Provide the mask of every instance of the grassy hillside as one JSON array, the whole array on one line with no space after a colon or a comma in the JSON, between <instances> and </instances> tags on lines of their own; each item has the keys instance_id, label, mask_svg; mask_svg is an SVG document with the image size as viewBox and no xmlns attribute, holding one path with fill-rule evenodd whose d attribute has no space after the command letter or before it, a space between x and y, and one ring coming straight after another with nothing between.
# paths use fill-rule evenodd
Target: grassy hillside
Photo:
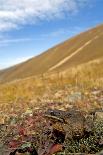
<instances>
[{"instance_id":1,"label":"grassy hillside","mask_svg":"<svg viewBox=\"0 0 103 155\"><path fill-rule=\"evenodd\" d=\"M92 60L98 59L102 57L103 55L103 25L100 25L92 29L82 33L58 45L39 55L25 62L12 67L4 70L0 71L0 81L3 82L8 82L13 80L17 80L19 79L28 77L36 75L36 76L39 75L49 72L60 71L58 72L64 71L72 67L86 63Z\"/></svg>"},{"instance_id":2,"label":"grassy hillside","mask_svg":"<svg viewBox=\"0 0 103 155\"><path fill-rule=\"evenodd\" d=\"M44 144L43 141L48 142L50 134L47 136L44 131L50 131L51 127L44 119L44 114L47 109L57 109L66 111L70 109L75 109L79 110L81 114L85 115L85 117L90 119L87 119L87 123L91 124L91 120L92 119L94 120L93 116L88 117L87 113L88 114L93 113L94 111L103 109L103 48L102 44L103 40L102 33L103 25L96 28L81 34L47 51L40 55L25 62L12 67L7 69L0 72L0 78L2 83L0 83L0 128L1 126L0 139L1 143L0 152L3 152L5 155L5 148L11 152L11 148L15 148L21 146L29 146L33 141L33 145L38 148ZM88 134L78 141L76 138L72 140L65 139L65 152L72 152L81 153L79 152L93 153L101 151L101 142L103 133L102 129L103 125L102 121L98 122L94 121L92 126L94 126L88 137Z\"/></svg>"},{"instance_id":3,"label":"grassy hillside","mask_svg":"<svg viewBox=\"0 0 103 155\"><path fill-rule=\"evenodd\" d=\"M61 89L66 86L70 85L74 86L78 86L80 88L86 89L94 87L101 87L103 84L103 58L99 59L97 59L88 63L82 64L84 65L79 65L76 67L71 68L66 70L62 72L58 72L47 74L43 74L45 75L31 77L7 83L8 84L1 84L0 87L0 101L6 103L10 102L14 102L20 98L21 98L27 102L28 101L29 103L29 101L41 96L47 92L47 93L51 90L55 92L58 88L58 90ZM53 96L52 97L53 99Z\"/></svg>"}]
</instances>

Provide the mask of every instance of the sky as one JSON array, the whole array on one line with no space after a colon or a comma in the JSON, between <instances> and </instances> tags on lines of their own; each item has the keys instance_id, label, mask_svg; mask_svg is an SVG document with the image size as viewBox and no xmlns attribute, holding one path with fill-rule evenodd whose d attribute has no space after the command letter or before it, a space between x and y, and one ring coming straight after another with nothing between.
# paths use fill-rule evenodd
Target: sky
<instances>
[{"instance_id":1,"label":"sky","mask_svg":"<svg viewBox=\"0 0 103 155\"><path fill-rule=\"evenodd\" d=\"M3 69L26 60L41 53L50 48L70 38L71 37L95 26L103 23L103 0L0 0L0 69Z\"/></svg>"}]
</instances>

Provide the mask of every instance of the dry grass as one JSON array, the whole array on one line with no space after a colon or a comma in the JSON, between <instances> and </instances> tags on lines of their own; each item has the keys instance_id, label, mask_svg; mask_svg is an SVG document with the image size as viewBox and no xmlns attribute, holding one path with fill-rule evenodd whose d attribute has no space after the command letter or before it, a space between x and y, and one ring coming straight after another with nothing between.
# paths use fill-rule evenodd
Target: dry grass
<instances>
[{"instance_id":1,"label":"dry grass","mask_svg":"<svg viewBox=\"0 0 103 155\"><path fill-rule=\"evenodd\" d=\"M34 76L35 74L35 76L39 75L44 74L51 70L51 68L52 68L58 64L62 64L53 69L53 71L55 71L60 72L71 68L72 67L86 63L92 60L101 58L103 55L103 25L101 25L94 28L92 29L82 33L58 45L39 55L25 62L7 69L2 71L0 71L0 78L1 82L7 82L18 79ZM66 58L69 58L68 61L63 61L68 59Z\"/></svg>"},{"instance_id":2,"label":"dry grass","mask_svg":"<svg viewBox=\"0 0 103 155\"><path fill-rule=\"evenodd\" d=\"M101 109L101 105L99 103L99 97L98 100L95 99L96 95L92 96L92 93L91 88L94 89L94 87L99 87L100 93L103 92L101 88L103 83L103 76L102 72L103 62L101 59L101 61L97 61L78 66L77 68L73 68L64 72L58 72L51 74L46 74L41 76L28 78L26 79L15 81L13 82L0 85L0 124L5 124L10 121L11 118L15 118L15 120L24 120L23 118L29 112L33 115L33 112L37 112L40 117L40 121L42 120L41 111L42 113L49 108L55 109L66 110L69 108L74 106L80 110L84 113L90 112L95 110L96 109ZM76 92L81 94L86 98L79 100L78 100L74 103L70 104L69 100L69 96ZM87 141L87 145L88 143L88 139L86 139ZM92 136L91 139L89 140L92 140ZM3 135L5 135L4 132ZM34 132L34 127L33 130ZM74 147L74 142L73 145Z\"/></svg>"},{"instance_id":3,"label":"dry grass","mask_svg":"<svg viewBox=\"0 0 103 155\"><path fill-rule=\"evenodd\" d=\"M26 101L29 101L34 99L39 96L42 96L46 92L58 90L62 90L65 86L71 85L74 86L78 86L83 89L86 89L94 87L101 87L103 83L103 63L102 58L100 62L96 61L84 64L85 65L81 65L75 68L69 69L64 72L57 72L49 74L44 74L40 76L37 76L29 78L23 79L17 81L13 81L13 82L0 85L0 101L3 102L14 102L20 98L22 98Z\"/></svg>"}]
</instances>

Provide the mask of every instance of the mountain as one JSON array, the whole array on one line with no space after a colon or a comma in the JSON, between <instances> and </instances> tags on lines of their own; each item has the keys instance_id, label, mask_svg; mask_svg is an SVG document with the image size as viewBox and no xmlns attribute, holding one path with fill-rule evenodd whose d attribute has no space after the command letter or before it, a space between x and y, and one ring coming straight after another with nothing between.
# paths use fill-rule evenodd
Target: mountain
<instances>
[{"instance_id":1,"label":"mountain","mask_svg":"<svg viewBox=\"0 0 103 155\"><path fill-rule=\"evenodd\" d=\"M32 58L27 61L22 63L0 71L0 81L3 82L8 82L14 80L20 79L36 75L38 75L49 72L59 71L64 71L69 68L77 66L97 59L101 59L103 56L103 24L100 25L78 35L60 44L55 46L56 47L51 48L43 53L37 56Z\"/></svg>"}]
</instances>

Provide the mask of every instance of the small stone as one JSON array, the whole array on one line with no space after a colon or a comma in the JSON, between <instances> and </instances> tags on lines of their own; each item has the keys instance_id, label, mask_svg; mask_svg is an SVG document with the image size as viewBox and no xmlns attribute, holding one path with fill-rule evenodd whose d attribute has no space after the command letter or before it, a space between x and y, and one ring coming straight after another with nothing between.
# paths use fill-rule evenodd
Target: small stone
<instances>
[{"instance_id":1,"label":"small stone","mask_svg":"<svg viewBox=\"0 0 103 155\"><path fill-rule=\"evenodd\" d=\"M33 111L32 110L28 108L25 113L25 115L33 116L31 115L33 115Z\"/></svg>"},{"instance_id":2,"label":"small stone","mask_svg":"<svg viewBox=\"0 0 103 155\"><path fill-rule=\"evenodd\" d=\"M98 111L100 112L96 112L95 115L96 119L99 120L103 120L103 111Z\"/></svg>"},{"instance_id":3,"label":"small stone","mask_svg":"<svg viewBox=\"0 0 103 155\"><path fill-rule=\"evenodd\" d=\"M102 151L96 154L97 155L103 155L103 149Z\"/></svg>"},{"instance_id":4,"label":"small stone","mask_svg":"<svg viewBox=\"0 0 103 155\"><path fill-rule=\"evenodd\" d=\"M68 100L70 103L74 103L78 101L81 101L83 96L82 97L82 93L80 92L76 92L68 96Z\"/></svg>"}]
</instances>

